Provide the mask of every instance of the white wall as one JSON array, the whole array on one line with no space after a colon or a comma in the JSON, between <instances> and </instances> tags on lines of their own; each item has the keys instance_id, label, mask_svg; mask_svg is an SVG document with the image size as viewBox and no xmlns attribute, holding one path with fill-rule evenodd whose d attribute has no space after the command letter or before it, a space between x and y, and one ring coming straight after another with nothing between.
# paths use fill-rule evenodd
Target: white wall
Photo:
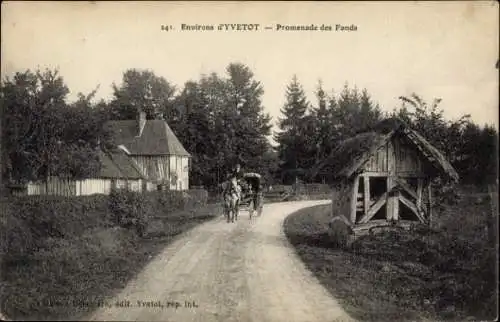
<instances>
[{"instance_id":1,"label":"white wall","mask_svg":"<svg viewBox=\"0 0 500 322\"><path fill-rule=\"evenodd\" d=\"M189 190L189 158L184 156L170 156L170 160L169 164L170 168L170 174L176 174L177 179L176 181L170 180L170 190Z\"/></svg>"},{"instance_id":2,"label":"white wall","mask_svg":"<svg viewBox=\"0 0 500 322\"><path fill-rule=\"evenodd\" d=\"M111 179L86 179L82 180L76 181L76 190L77 196L80 195L86 196L84 195L101 194L109 194L111 190Z\"/></svg>"},{"instance_id":3,"label":"white wall","mask_svg":"<svg viewBox=\"0 0 500 322\"><path fill-rule=\"evenodd\" d=\"M111 188L111 179L84 179L86 180L69 181L71 182L65 181L64 184L73 186L75 189L74 191L76 196L83 196L95 194L102 194L109 195ZM142 179L137 180L117 180L117 188L128 188L133 191L139 192L142 191ZM32 182L27 185L27 195L36 195L45 194L45 183L32 183ZM61 180L53 179L50 182L53 188L60 184ZM154 184L147 182L147 191L155 190L156 186ZM59 193L57 191L52 194L65 195L65 190ZM50 189L54 191L54 188Z\"/></svg>"}]
</instances>

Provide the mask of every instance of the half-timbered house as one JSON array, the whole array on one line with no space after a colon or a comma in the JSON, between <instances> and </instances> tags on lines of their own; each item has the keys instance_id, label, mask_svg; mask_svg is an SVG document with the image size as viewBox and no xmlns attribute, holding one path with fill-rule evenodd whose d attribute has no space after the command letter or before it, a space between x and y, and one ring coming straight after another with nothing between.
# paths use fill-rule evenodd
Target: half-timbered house
<instances>
[{"instance_id":1,"label":"half-timbered house","mask_svg":"<svg viewBox=\"0 0 500 322\"><path fill-rule=\"evenodd\" d=\"M165 186L171 190L185 190L189 189L189 168L190 156L169 126L164 120L146 120L146 114L142 111L138 111L138 115L136 120L131 120L111 121L106 124L113 134L116 143L137 165L143 174L153 183L158 186Z\"/></svg>"},{"instance_id":2,"label":"half-timbered house","mask_svg":"<svg viewBox=\"0 0 500 322\"><path fill-rule=\"evenodd\" d=\"M354 233L378 226L419 223L428 224L431 219L432 180L438 177L455 181L459 178L457 172L440 152L418 133L410 128L403 122L397 119L389 119L381 122L368 131L357 135L342 142L327 159L317 165L313 171L313 175L320 173L331 173L335 179L334 190L332 198L332 209L334 220L341 220L350 227Z\"/></svg>"}]
</instances>

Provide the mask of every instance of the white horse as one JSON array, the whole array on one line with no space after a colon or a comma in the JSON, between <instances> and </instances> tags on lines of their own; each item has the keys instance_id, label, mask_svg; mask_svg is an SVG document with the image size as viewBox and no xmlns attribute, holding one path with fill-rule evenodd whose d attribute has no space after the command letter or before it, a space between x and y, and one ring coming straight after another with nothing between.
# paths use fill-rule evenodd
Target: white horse
<instances>
[{"instance_id":1,"label":"white horse","mask_svg":"<svg viewBox=\"0 0 500 322\"><path fill-rule=\"evenodd\" d=\"M235 177L232 179L227 181L222 184L223 192L224 208L224 212L228 222L233 222L238 219L239 208L239 204L241 197L241 189Z\"/></svg>"}]
</instances>

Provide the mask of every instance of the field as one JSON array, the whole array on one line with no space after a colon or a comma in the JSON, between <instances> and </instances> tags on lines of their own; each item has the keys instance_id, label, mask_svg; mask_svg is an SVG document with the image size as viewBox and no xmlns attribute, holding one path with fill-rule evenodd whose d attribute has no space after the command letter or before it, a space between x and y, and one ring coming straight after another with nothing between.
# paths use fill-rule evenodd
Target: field
<instances>
[{"instance_id":1,"label":"field","mask_svg":"<svg viewBox=\"0 0 500 322\"><path fill-rule=\"evenodd\" d=\"M364 321L417 320L421 319L462 321L467 320L493 320L497 315L497 285L496 250L488 241L486 225L490 207L488 195L462 191L455 202L443 202L436 214L436 226L432 229L422 229L412 232L387 232L371 236L360 237L350 248L341 247L328 229L331 206L320 206L304 209L288 217L285 223L285 232L301 258L320 281L341 303L344 308L352 317Z\"/></svg>"},{"instance_id":2,"label":"field","mask_svg":"<svg viewBox=\"0 0 500 322\"><path fill-rule=\"evenodd\" d=\"M113 224L106 207L100 206L102 200L93 201L98 205L90 207L87 202L71 202L65 220L60 215L57 221L45 226L40 222L33 223L19 214L8 214L2 217L0 231L4 239L8 230L15 230L9 233L12 238L7 240L12 247L7 250L3 249L0 296L1 300L1 311L10 319L35 320L55 320L78 319L94 309L100 300L111 297L121 289L160 251L178 235L221 212L218 204L198 205L189 209L163 209L157 206L156 213L149 219L144 234L138 234L135 230ZM35 230L25 229L27 226L42 227L41 232L47 236L37 236ZM64 234L46 233L54 228L68 233ZM81 219L82 213L74 209L83 206L88 208ZM41 217L53 218L53 215L40 213Z\"/></svg>"}]
</instances>

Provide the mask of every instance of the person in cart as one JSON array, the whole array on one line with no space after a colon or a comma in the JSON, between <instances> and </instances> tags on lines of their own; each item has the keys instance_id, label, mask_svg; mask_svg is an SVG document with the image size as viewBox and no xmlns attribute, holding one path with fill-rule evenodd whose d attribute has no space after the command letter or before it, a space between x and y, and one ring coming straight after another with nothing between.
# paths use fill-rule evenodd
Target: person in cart
<instances>
[{"instance_id":1,"label":"person in cart","mask_svg":"<svg viewBox=\"0 0 500 322\"><path fill-rule=\"evenodd\" d=\"M262 208L262 184L261 175L254 173L245 173L244 176L245 180L248 184L249 190L247 194L250 198L250 202L253 203L252 207L254 212L255 210L260 215Z\"/></svg>"}]
</instances>

